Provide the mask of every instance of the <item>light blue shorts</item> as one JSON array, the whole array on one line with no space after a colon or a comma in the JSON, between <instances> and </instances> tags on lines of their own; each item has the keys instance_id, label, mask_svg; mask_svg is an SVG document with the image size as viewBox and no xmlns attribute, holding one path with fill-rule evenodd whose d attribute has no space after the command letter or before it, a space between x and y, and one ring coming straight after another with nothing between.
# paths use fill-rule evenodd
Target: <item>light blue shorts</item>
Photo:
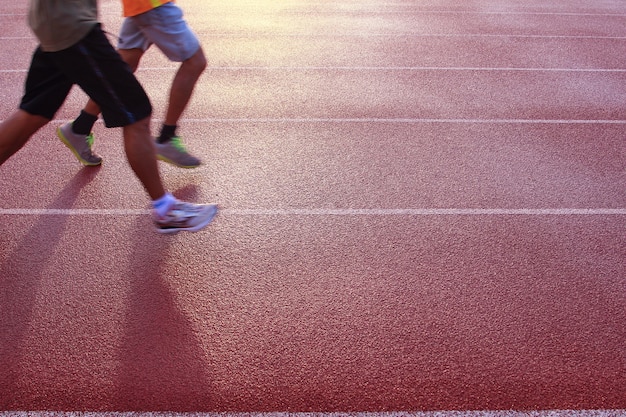
<instances>
[{"instance_id":1,"label":"light blue shorts","mask_svg":"<svg viewBox=\"0 0 626 417\"><path fill-rule=\"evenodd\" d=\"M154 43L165 55L168 59L174 62L182 62L193 56L200 48L199 40L183 18L183 10L173 2L169 2L149 11L136 16L128 17L124 19L120 32L118 44L118 49L140 49L145 51Z\"/></svg>"}]
</instances>

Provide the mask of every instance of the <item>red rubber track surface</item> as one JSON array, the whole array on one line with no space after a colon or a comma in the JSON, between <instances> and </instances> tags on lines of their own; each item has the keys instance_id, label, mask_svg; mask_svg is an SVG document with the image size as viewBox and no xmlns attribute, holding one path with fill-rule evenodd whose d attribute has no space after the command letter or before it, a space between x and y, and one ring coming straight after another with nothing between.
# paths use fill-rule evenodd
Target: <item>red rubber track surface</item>
<instances>
[{"instance_id":1,"label":"red rubber track surface","mask_svg":"<svg viewBox=\"0 0 626 417\"><path fill-rule=\"evenodd\" d=\"M622 1L450 1L244 1L180 0L187 19L200 38L209 62L179 128L189 150L205 162L195 171L160 165L164 183L181 199L219 203L223 211L201 233L164 236L155 233L146 211L149 201L126 162L119 131L95 125L96 151L105 159L101 168L82 168L54 135L56 126L77 116L86 98L77 88L52 122L0 168L0 410L191 411L309 411L626 409L626 4ZM0 3L0 119L6 119L18 105L35 41L26 26L26 0ZM137 74L155 105L154 130L158 130L175 67L155 49L147 53ZM122 19L118 0L100 1L101 17L113 41Z\"/></svg>"}]
</instances>

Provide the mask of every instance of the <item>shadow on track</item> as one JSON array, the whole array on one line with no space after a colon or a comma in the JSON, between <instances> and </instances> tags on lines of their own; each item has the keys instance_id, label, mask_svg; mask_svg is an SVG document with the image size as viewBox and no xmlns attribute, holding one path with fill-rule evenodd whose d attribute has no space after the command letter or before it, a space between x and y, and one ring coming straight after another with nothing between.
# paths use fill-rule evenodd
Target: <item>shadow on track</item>
<instances>
[{"instance_id":1,"label":"shadow on track","mask_svg":"<svg viewBox=\"0 0 626 417\"><path fill-rule=\"evenodd\" d=\"M69 217L64 215L43 215L38 218L12 253L2 256L5 260L0 266L0 349L0 400L0 409L18 409L28 403L20 391L18 383L20 376L23 353L23 342L27 338L29 325L32 317L38 291L48 265L54 255L65 232ZM96 178L99 168L82 168L63 188L47 209L71 208L77 200L83 188Z\"/></svg>"}]
</instances>

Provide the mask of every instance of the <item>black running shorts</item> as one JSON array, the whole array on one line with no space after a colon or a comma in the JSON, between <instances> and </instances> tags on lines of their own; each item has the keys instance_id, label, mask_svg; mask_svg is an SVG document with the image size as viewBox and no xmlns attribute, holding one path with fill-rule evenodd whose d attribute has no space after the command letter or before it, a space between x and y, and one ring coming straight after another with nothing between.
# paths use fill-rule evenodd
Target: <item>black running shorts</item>
<instances>
[{"instance_id":1,"label":"black running shorts","mask_svg":"<svg viewBox=\"0 0 626 417\"><path fill-rule=\"evenodd\" d=\"M110 43L100 25L96 25L86 37L71 47L57 52L44 52L38 47L33 55L25 86L25 92L19 108L31 114L42 116L51 120L66 99L73 85L77 85L101 107L102 114L106 127L120 127L132 124L151 115L152 109L150 102L144 90L130 69Z\"/></svg>"}]
</instances>

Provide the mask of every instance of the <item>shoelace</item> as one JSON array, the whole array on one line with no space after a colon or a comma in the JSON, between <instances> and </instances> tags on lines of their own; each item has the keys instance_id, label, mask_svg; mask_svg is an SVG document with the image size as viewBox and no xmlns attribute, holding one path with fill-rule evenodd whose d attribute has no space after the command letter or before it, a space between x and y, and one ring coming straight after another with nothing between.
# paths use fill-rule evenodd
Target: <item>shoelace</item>
<instances>
[{"instance_id":1,"label":"shoelace","mask_svg":"<svg viewBox=\"0 0 626 417\"><path fill-rule=\"evenodd\" d=\"M89 147L90 148L91 148L94 142L94 135L92 131L90 134L86 136L86 140Z\"/></svg>"}]
</instances>

